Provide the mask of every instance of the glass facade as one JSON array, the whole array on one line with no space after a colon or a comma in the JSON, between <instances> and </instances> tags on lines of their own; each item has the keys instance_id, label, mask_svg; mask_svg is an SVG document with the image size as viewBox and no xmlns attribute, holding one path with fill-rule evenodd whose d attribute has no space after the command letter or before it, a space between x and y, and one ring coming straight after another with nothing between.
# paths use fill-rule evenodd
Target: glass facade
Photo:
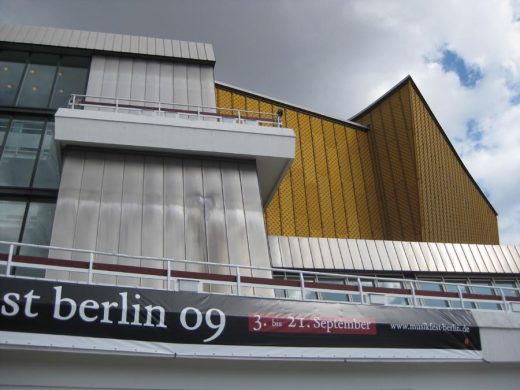
<instances>
[{"instance_id":1,"label":"glass facade","mask_svg":"<svg viewBox=\"0 0 520 390\"><path fill-rule=\"evenodd\" d=\"M90 60L88 57L68 56L62 56L54 54L34 53L3 50L0 53L0 72L1 76L0 87L0 106L35 108L39 109L44 108L56 109L60 107L66 107L71 93L83 94L85 90L88 74L88 68Z\"/></svg>"},{"instance_id":2,"label":"glass facade","mask_svg":"<svg viewBox=\"0 0 520 390\"><path fill-rule=\"evenodd\" d=\"M85 94L90 57L64 55L55 53L36 53L24 51L0 50L0 240L36 244L49 245L60 178L59 159L54 139L54 110L60 107L66 107L72 93ZM47 251L36 248L25 247L18 250L16 254L32 256L47 256ZM15 273L35 276L39 271L20 267ZM10 249L5 245L0 245L0 252L6 252Z\"/></svg>"}]
</instances>

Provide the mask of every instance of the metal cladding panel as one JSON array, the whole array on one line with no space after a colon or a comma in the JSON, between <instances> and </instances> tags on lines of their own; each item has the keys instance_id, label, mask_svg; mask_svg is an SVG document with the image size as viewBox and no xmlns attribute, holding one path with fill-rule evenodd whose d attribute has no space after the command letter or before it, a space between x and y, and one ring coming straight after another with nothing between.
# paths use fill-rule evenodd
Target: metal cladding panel
<instances>
[{"instance_id":1,"label":"metal cladding panel","mask_svg":"<svg viewBox=\"0 0 520 390\"><path fill-rule=\"evenodd\" d=\"M516 256L513 256L513 255L507 246L501 246L502 252L503 252L505 257L510 265L511 268L520 271L520 263L516 261Z\"/></svg>"},{"instance_id":2,"label":"metal cladding panel","mask_svg":"<svg viewBox=\"0 0 520 390\"><path fill-rule=\"evenodd\" d=\"M356 240L357 245L362 263L363 269L368 270L375 270L374 266L372 263L369 251L368 250L365 240Z\"/></svg>"},{"instance_id":3,"label":"metal cladding panel","mask_svg":"<svg viewBox=\"0 0 520 390\"><path fill-rule=\"evenodd\" d=\"M351 270L355 269L355 268L352 257L350 253L349 247L346 239L338 239L338 243L339 249L341 253L345 269L347 270Z\"/></svg>"},{"instance_id":4,"label":"metal cladding panel","mask_svg":"<svg viewBox=\"0 0 520 390\"><path fill-rule=\"evenodd\" d=\"M432 269L426 261L420 247L418 242L412 242L411 245L414 256L418 265L418 268L422 270L432 271L435 269Z\"/></svg>"},{"instance_id":5,"label":"metal cladding panel","mask_svg":"<svg viewBox=\"0 0 520 390\"><path fill-rule=\"evenodd\" d=\"M505 257L501 249L501 247L497 245L493 245L492 248L493 253L494 253L502 266L503 269L510 269L510 272L514 272L513 273L517 272L516 268L513 267L513 263L511 265Z\"/></svg>"},{"instance_id":6,"label":"metal cladding panel","mask_svg":"<svg viewBox=\"0 0 520 390\"><path fill-rule=\"evenodd\" d=\"M227 162L222 162L221 164L224 202L226 221L227 236L229 241L228 246L230 263L242 265L250 265L250 258L244 209L239 169L238 164ZM251 271L240 271L247 276L252 276ZM247 293L253 291L248 288Z\"/></svg>"},{"instance_id":7,"label":"metal cladding panel","mask_svg":"<svg viewBox=\"0 0 520 390\"><path fill-rule=\"evenodd\" d=\"M331 252L329 246L328 240L325 238L318 238L318 242L321 254L325 269L334 269L334 265Z\"/></svg>"},{"instance_id":8,"label":"metal cladding panel","mask_svg":"<svg viewBox=\"0 0 520 390\"><path fill-rule=\"evenodd\" d=\"M68 151L64 157L61 179L60 190L58 197L51 239L51 245L65 247L73 247L74 239L74 235L77 218L78 207L84 163L84 153ZM71 259L71 252L57 251L49 251L49 256L54 258Z\"/></svg>"},{"instance_id":9,"label":"metal cladding panel","mask_svg":"<svg viewBox=\"0 0 520 390\"><path fill-rule=\"evenodd\" d=\"M85 156L78 207L77 219L80 223L76 224L74 235L74 239L73 248L90 249L95 250L98 232L99 218L99 209L101 194L103 176L104 160L103 154L97 153L87 153ZM72 260L81 260L88 261L88 254L80 253L73 253Z\"/></svg>"},{"instance_id":10,"label":"metal cladding panel","mask_svg":"<svg viewBox=\"0 0 520 390\"><path fill-rule=\"evenodd\" d=\"M146 78L146 61L138 59L135 60L133 60L132 72L131 91L131 99L138 100L145 100ZM89 80L90 83L90 77Z\"/></svg>"},{"instance_id":11,"label":"metal cladding panel","mask_svg":"<svg viewBox=\"0 0 520 390\"><path fill-rule=\"evenodd\" d=\"M198 56L200 60L207 60L206 52L205 51L205 44L203 43L197 42L196 45Z\"/></svg>"},{"instance_id":12,"label":"metal cladding panel","mask_svg":"<svg viewBox=\"0 0 520 390\"><path fill-rule=\"evenodd\" d=\"M464 268L458 257L456 252L452 244L443 244L439 243L438 246L441 254L445 263L451 263L452 267L455 272L469 272L468 267Z\"/></svg>"},{"instance_id":13,"label":"metal cladding panel","mask_svg":"<svg viewBox=\"0 0 520 390\"><path fill-rule=\"evenodd\" d=\"M183 169L185 208L185 228L186 256L187 259L198 261L204 261L207 257L207 242L204 219L204 214L205 204L203 192L203 182L201 165L201 161L191 160L185 160ZM208 272L207 267L192 264L187 266L187 271L202 272Z\"/></svg>"},{"instance_id":14,"label":"metal cladding panel","mask_svg":"<svg viewBox=\"0 0 520 390\"><path fill-rule=\"evenodd\" d=\"M492 265L488 268L488 264L484 261L477 248L475 244L463 244L463 250L467 253L467 257L476 265L481 272L487 272L491 273L496 272L495 268Z\"/></svg>"},{"instance_id":15,"label":"metal cladding panel","mask_svg":"<svg viewBox=\"0 0 520 390\"><path fill-rule=\"evenodd\" d=\"M184 50L176 50L168 52L164 50L165 46L173 47L182 45L180 41L167 39L142 37L108 33L94 32L46 27L5 24L1 23L0 28L0 41L13 42L22 42L30 44L41 44L58 47L72 47L117 53L137 53L152 56L163 56L171 58L178 58L214 62L214 58L212 45L208 43L182 42L185 46Z\"/></svg>"},{"instance_id":16,"label":"metal cladding panel","mask_svg":"<svg viewBox=\"0 0 520 390\"><path fill-rule=\"evenodd\" d=\"M145 98L148 102L144 103L145 106L149 106L153 107L157 106L157 103L160 99L160 88L161 84L160 75L160 63L157 61L147 61L146 67L145 90Z\"/></svg>"},{"instance_id":17,"label":"metal cladding panel","mask_svg":"<svg viewBox=\"0 0 520 390\"><path fill-rule=\"evenodd\" d=\"M510 246L511 245L507 246L507 248L509 251L516 266L516 267L520 269L520 255L514 246Z\"/></svg>"},{"instance_id":18,"label":"metal cladding panel","mask_svg":"<svg viewBox=\"0 0 520 390\"><path fill-rule=\"evenodd\" d=\"M418 243L420 249L425 261L427 265L428 270L435 272L440 272L441 270L437 267L437 262L434 258L427 243Z\"/></svg>"},{"instance_id":19,"label":"metal cladding panel","mask_svg":"<svg viewBox=\"0 0 520 390\"><path fill-rule=\"evenodd\" d=\"M472 266L467 258L462 248L461 244L449 244L446 246L452 246L454 250L459 261L462 267L463 272L468 272L466 273L473 272L478 272L478 268L477 267L477 271L473 269L476 267L471 268L473 267Z\"/></svg>"},{"instance_id":20,"label":"metal cladding panel","mask_svg":"<svg viewBox=\"0 0 520 390\"><path fill-rule=\"evenodd\" d=\"M132 71L133 64L131 59L121 58L119 61L119 67L117 75L117 82L116 97L120 99L119 104L129 104L129 100L131 97Z\"/></svg>"},{"instance_id":21,"label":"metal cladding panel","mask_svg":"<svg viewBox=\"0 0 520 390\"><path fill-rule=\"evenodd\" d=\"M298 237L288 237L290 251L291 255L292 263L294 268L304 268Z\"/></svg>"},{"instance_id":22,"label":"metal cladding panel","mask_svg":"<svg viewBox=\"0 0 520 390\"><path fill-rule=\"evenodd\" d=\"M119 253L141 256L142 245L142 223L144 158L141 156L136 156L126 155L125 157L122 196L121 223L119 245ZM119 257L118 264L137 266L141 265L138 259ZM118 276L117 281L120 284L126 284L133 285L138 284L136 278Z\"/></svg>"},{"instance_id":23,"label":"metal cladding panel","mask_svg":"<svg viewBox=\"0 0 520 390\"><path fill-rule=\"evenodd\" d=\"M249 264L261 267L269 267L269 257L267 245L267 238L263 216L262 204L261 202L256 167L252 162L241 162L239 165L243 200L249 250ZM253 276L258 277L271 277L271 273L267 271L253 270ZM259 289L256 293L264 296L270 293L270 290L265 290Z\"/></svg>"},{"instance_id":24,"label":"metal cladding panel","mask_svg":"<svg viewBox=\"0 0 520 390\"><path fill-rule=\"evenodd\" d=\"M345 269L345 267L341 253L340 249L339 248L338 241L339 240L330 238L326 240L328 241L328 243L331 253L334 266L335 269L341 269L339 270Z\"/></svg>"},{"instance_id":25,"label":"metal cladding panel","mask_svg":"<svg viewBox=\"0 0 520 390\"><path fill-rule=\"evenodd\" d=\"M292 258L291 255L289 241L289 237L284 236L280 236L279 239L279 243L280 247L282 264L283 268L293 268Z\"/></svg>"},{"instance_id":26,"label":"metal cladding panel","mask_svg":"<svg viewBox=\"0 0 520 390\"><path fill-rule=\"evenodd\" d=\"M318 239L313 237L309 237L309 244L312 257L313 265L314 263L314 268L320 269L324 269L325 268Z\"/></svg>"},{"instance_id":27,"label":"metal cladding panel","mask_svg":"<svg viewBox=\"0 0 520 390\"><path fill-rule=\"evenodd\" d=\"M183 175L183 165L182 160L178 159L164 158L164 209L163 213L164 221L164 257L181 260L186 258L185 245L185 215L184 198ZM173 269L180 270L185 270L185 266L178 263L173 263Z\"/></svg>"},{"instance_id":28,"label":"metal cladding panel","mask_svg":"<svg viewBox=\"0 0 520 390\"><path fill-rule=\"evenodd\" d=\"M142 234L142 255L153 257L164 257L163 251L164 233L163 225L164 197L164 165L163 158L146 156L144 162L143 191L143 198L142 221L143 225ZM141 266L155 268L164 269L165 264L161 261L155 260L141 260ZM141 285L146 287L161 288L164 286L163 281L148 279L143 279Z\"/></svg>"},{"instance_id":29,"label":"metal cladding panel","mask_svg":"<svg viewBox=\"0 0 520 390\"><path fill-rule=\"evenodd\" d=\"M268 236L268 242L272 267L279 268L283 267L280 249L279 241L277 236Z\"/></svg>"},{"instance_id":30,"label":"metal cladding panel","mask_svg":"<svg viewBox=\"0 0 520 390\"><path fill-rule=\"evenodd\" d=\"M102 83L101 96L111 98L115 97L117 94L118 79L119 63L119 58L111 57L107 57L105 60ZM110 100L106 100L107 103L111 102Z\"/></svg>"},{"instance_id":31,"label":"metal cladding panel","mask_svg":"<svg viewBox=\"0 0 520 390\"><path fill-rule=\"evenodd\" d=\"M174 80L173 82L174 65L169 63L162 62L160 65L160 91L159 100L162 102L174 102ZM168 108L173 108L172 106Z\"/></svg>"},{"instance_id":32,"label":"metal cladding panel","mask_svg":"<svg viewBox=\"0 0 520 390\"><path fill-rule=\"evenodd\" d=\"M495 251L493 246L483 245L479 245L479 249L480 249L483 256L487 256L494 266L497 271L503 273L511 273L512 271L508 264L504 261L498 257L497 253Z\"/></svg>"},{"instance_id":33,"label":"metal cladding panel","mask_svg":"<svg viewBox=\"0 0 520 390\"><path fill-rule=\"evenodd\" d=\"M105 57L98 56L94 56L91 61L89 76L86 93L88 95L94 96L98 96L102 95L103 81L103 77L105 70ZM96 98L89 98L90 100L96 102L100 100Z\"/></svg>"},{"instance_id":34,"label":"metal cladding panel","mask_svg":"<svg viewBox=\"0 0 520 390\"><path fill-rule=\"evenodd\" d=\"M216 107L214 80L213 67L209 66L201 65L200 68L201 92L202 96L202 105L206 107ZM206 109L203 111L211 111Z\"/></svg>"},{"instance_id":35,"label":"metal cladding panel","mask_svg":"<svg viewBox=\"0 0 520 390\"><path fill-rule=\"evenodd\" d=\"M502 272L500 267L499 266L494 264L493 260L489 257L489 255L485 249L485 245L475 245L471 244L470 248L477 258L477 255L485 265L488 270L494 270L491 272Z\"/></svg>"},{"instance_id":36,"label":"metal cladding panel","mask_svg":"<svg viewBox=\"0 0 520 390\"><path fill-rule=\"evenodd\" d=\"M395 248L392 242L390 241L383 241L390 264L390 269L391 269L395 271L402 271L402 269L400 261Z\"/></svg>"},{"instance_id":37,"label":"metal cladding panel","mask_svg":"<svg viewBox=\"0 0 520 390\"><path fill-rule=\"evenodd\" d=\"M99 223L96 247L98 251L117 253L119 249L119 237L121 218L121 199L124 169L124 156L115 154L105 154L105 160L99 214ZM95 275L95 281L101 283L116 283L116 277L107 275ZM105 263L117 263L117 258L113 256L98 256L97 259Z\"/></svg>"},{"instance_id":38,"label":"metal cladding panel","mask_svg":"<svg viewBox=\"0 0 520 390\"><path fill-rule=\"evenodd\" d=\"M405 251L401 242L397 241L396 240L393 244L395 250L397 255L398 260L403 271L409 271L412 269L406 255Z\"/></svg>"},{"instance_id":39,"label":"metal cladding panel","mask_svg":"<svg viewBox=\"0 0 520 390\"><path fill-rule=\"evenodd\" d=\"M386 249L385 242L379 240L374 242L378 253L381 264L383 270L400 270L398 269L394 269L393 264L391 263L389 255Z\"/></svg>"},{"instance_id":40,"label":"metal cladding panel","mask_svg":"<svg viewBox=\"0 0 520 390\"><path fill-rule=\"evenodd\" d=\"M347 243L351 257L353 265L353 269L358 270L365 270L362 258L355 240L350 239L346 239Z\"/></svg>"},{"instance_id":41,"label":"metal cladding panel","mask_svg":"<svg viewBox=\"0 0 520 390\"><path fill-rule=\"evenodd\" d=\"M174 97L173 102L180 104L188 104L188 87L187 64L179 64L175 63L174 66L173 75L174 79L173 83L174 91Z\"/></svg>"},{"instance_id":42,"label":"metal cladding panel","mask_svg":"<svg viewBox=\"0 0 520 390\"><path fill-rule=\"evenodd\" d=\"M225 217L222 182L220 165L212 161L202 161L203 184L205 204L205 220L207 240L208 255L208 259L212 262L229 264L228 241ZM210 272L229 274L229 268L225 267L214 267L214 269L210 267Z\"/></svg>"},{"instance_id":43,"label":"metal cladding panel","mask_svg":"<svg viewBox=\"0 0 520 390\"><path fill-rule=\"evenodd\" d=\"M379 257L379 254L376 246L375 241L370 241L366 240L365 242L368 252L370 260L371 263L374 270L382 270L383 268L381 260Z\"/></svg>"},{"instance_id":44,"label":"metal cladding panel","mask_svg":"<svg viewBox=\"0 0 520 390\"><path fill-rule=\"evenodd\" d=\"M304 268L311 269L313 268L313 262L311 250L309 242L309 239L306 237L298 237L298 238L300 245L300 249L302 257L302 260Z\"/></svg>"},{"instance_id":45,"label":"metal cladding panel","mask_svg":"<svg viewBox=\"0 0 520 390\"><path fill-rule=\"evenodd\" d=\"M402 246L406 257L410 266L410 270L413 271L420 271L421 269L414 254L412 246L410 242L402 242Z\"/></svg>"},{"instance_id":46,"label":"metal cladding panel","mask_svg":"<svg viewBox=\"0 0 520 390\"><path fill-rule=\"evenodd\" d=\"M187 66L187 85L188 89L187 93L188 97L188 104L191 106L201 106L202 104L201 76L200 67L198 66Z\"/></svg>"},{"instance_id":47,"label":"metal cladding panel","mask_svg":"<svg viewBox=\"0 0 520 390\"><path fill-rule=\"evenodd\" d=\"M199 58L197 50L197 46L195 42L188 42L188 47L190 58L195 59L199 59Z\"/></svg>"}]
</instances>

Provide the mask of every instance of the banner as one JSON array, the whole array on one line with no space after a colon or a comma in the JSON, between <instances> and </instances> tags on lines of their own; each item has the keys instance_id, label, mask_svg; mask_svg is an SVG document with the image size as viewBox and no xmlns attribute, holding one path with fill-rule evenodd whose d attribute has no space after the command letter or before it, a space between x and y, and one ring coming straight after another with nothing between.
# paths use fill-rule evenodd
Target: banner
<instances>
[{"instance_id":1,"label":"banner","mask_svg":"<svg viewBox=\"0 0 520 390\"><path fill-rule=\"evenodd\" d=\"M2 331L166 343L231 346L325 348L333 351L342 348L390 349L481 351L479 332L471 312L462 310L426 309L360 305L339 303L307 302L186 292L179 292L58 282L16 279L2 277L0 281L0 330Z\"/></svg>"}]
</instances>

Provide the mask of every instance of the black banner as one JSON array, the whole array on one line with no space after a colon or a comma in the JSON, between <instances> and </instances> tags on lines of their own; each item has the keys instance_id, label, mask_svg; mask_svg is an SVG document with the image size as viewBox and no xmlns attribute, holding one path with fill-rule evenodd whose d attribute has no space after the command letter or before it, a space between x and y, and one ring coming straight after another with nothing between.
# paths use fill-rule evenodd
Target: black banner
<instances>
[{"instance_id":1,"label":"black banner","mask_svg":"<svg viewBox=\"0 0 520 390\"><path fill-rule=\"evenodd\" d=\"M461 310L424 309L291 301L194 293L77 284L71 283L15 279L2 277L0 281L0 330L21 332L185 344L248 346L355 348L451 349L473 351L481 350L479 331L470 312Z\"/></svg>"}]
</instances>

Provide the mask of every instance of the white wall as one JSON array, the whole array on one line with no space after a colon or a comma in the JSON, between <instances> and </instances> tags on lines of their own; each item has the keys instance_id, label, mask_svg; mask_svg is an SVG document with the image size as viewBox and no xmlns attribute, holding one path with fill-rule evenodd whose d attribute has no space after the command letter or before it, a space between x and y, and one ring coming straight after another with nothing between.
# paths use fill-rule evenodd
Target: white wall
<instances>
[{"instance_id":1,"label":"white wall","mask_svg":"<svg viewBox=\"0 0 520 390\"><path fill-rule=\"evenodd\" d=\"M329 389L498 389L519 389L520 373L519 364L451 363L381 363L283 362L187 359L91 355L72 353L0 350L0 388L16 389L20 388L129 389Z\"/></svg>"}]
</instances>

